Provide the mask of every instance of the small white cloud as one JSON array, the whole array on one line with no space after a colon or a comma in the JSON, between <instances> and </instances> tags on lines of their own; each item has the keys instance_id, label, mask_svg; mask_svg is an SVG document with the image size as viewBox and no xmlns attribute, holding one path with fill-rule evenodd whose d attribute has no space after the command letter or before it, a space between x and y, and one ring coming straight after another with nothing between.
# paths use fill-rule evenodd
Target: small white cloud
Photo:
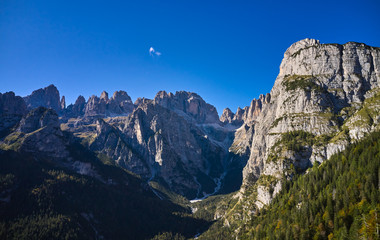
<instances>
[{"instance_id":1,"label":"small white cloud","mask_svg":"<svg viewBox=\"0 0 380 240\"><path fill-rule=\"evenodd\" d=\"M149 52L150 55L152 55L155 51L153 47L150 47Z\"/></svg>"},{"instance_id":2,"label":"small white cloud","mask_svg":"<svg viewBox=\"0 0 380 240\"><path fill-rule=\"evenodd\" d=\"M152 57L154 54L158 56L162 55L162 53L157 51L152 47L149 48L149 53Z\"/></svg>"}]
</instances>

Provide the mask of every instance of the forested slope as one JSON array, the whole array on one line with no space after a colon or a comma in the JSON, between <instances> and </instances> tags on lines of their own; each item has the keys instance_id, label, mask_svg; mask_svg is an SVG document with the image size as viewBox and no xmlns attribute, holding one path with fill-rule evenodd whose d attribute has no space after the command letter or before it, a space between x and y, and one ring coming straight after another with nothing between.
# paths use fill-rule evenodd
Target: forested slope
<instances>
[{"instance_id":1,"label":"forested slope","mask_svg":"<svg viewBox=\"0 0 380 240\"><path fill-rule=\"evenodd\" d=\"M276 196L271 204L257 212L257 216L253 217L251 221L239 227L237 223L224 224L220 222L212 227L209 231L202 235L202 239L209 239L213 236L220 239L228 239L236 236L240 239L379 239L380 223L380 196L379 183L380 173L379 169L380 163L380 132L375 132L363 140L350 146L344 151L331 157L320 165L312 168L305 174L284 183L281 192ZM233 226L237 226L236 232L235 230Z\"/></svg>"}]
</instances>

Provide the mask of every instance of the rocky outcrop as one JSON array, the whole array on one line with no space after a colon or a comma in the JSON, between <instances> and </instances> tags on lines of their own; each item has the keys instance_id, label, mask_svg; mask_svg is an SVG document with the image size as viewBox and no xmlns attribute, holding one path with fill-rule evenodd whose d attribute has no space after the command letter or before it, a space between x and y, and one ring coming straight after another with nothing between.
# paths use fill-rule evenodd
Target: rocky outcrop
<instances>
[{"instance_id":1,"label":"rocky outcrop","mask_svg":"<svg viewBox=\"0 0 380 240\"><path fill-rule=\"evenodd\" d=\"M59 123L57 114L50 110L43 107L39 107L30 112L21 120L19 125L16 131L26 133L30 133L38 130L42 128L46 127L54 129L59 129Z\"/></svg>"},{"instance_id":2,"label":"rocky outcrop","mask_svg":"<svg viewBox=\"0 0 380 240\"><path fill-rule=\"evenodd\" d=\"M142 98L140 97L138 98L137 98L134 104L134 105L138 107L139 106L142 104L145 104L153 101L153 100L142 97Z\"/></svg>"},{"instance_id":3,"label":"rocky outcrop","mask_svg":"<svg viewBox=\"0 0 380 240\"><path fill-rule=\"evenodd\" d=\"M98 96L92 95L88 100L85 109L85 116L105 116L106 112L106 108L107 102L105 99L104 92L102 94L102 98L96 97ZM107 96L107 101L108 99L108 94Z\"/></svg>"},{"instance_id":4,"label":"rocky outcrop","mask_svg":"<svg viewBox=\"0 0 380 240\"><path fill-rule=\"evenodd\" d=\"M271 99L269 92L265 95L261 94L257 100L255 99L252 100L250 106L246 106L246 107L242 109L239 107L232 121L238 123L243 123L243 122L247 124L252 123L254 122L261 112L263 105L270 102L270 97Z\"/></svg>"},{"instance_id":5,"label":"rocky outcrop","mask_svg":"<svg viewBox=\"0 0 380 240\"><path fill-rule=\"evenodd\" d=\"M58 115L51 109L47 109L43 107L39 107L32 110L25 116L21 120L16 130L9 135L4 140L5 147L1 148L11 149L26 153L32 153L37 155L41 155L57 159L66 160L69 155L66 149L66 143L63 139L63 134L60 128L60 124L58 120Z\"/></svg>"},{"instance_id":6,"label":"rocky outcrop","mask_svg":"<svg viewBox=\"0 0 380 240\"><path fill-rule=\"evenodd\" d=\"M23 99L19 96L15 96L15 92L7 92L3 94L1 92L0 95L0 115L22 115L26 113L27 109L26 110L26 105Z\"/></svg>"},{"instance_id":7,"label":"rocky outcrop","mask_svg":"<svg viewBox=\"0 0 380 240\"><path fill-rule=\"evenodd\" d=\"M106 122L98 119L95 135L89 145L92 150L106 155L120 166L140 175L145 179L158 181L167 186L174 191L190 198L201 197L205 194L213 192L217 185L217 180L224 173L224 162L228 152L223 147L209 139L201 128L177 113L151 101L147 103L141 103L129 116L110 119Z\"/></svg>"},{"instance_id":8,"label":"rocky outcrop","mask_svg":"<svg viewBox=\"0 0 380 240\"><path fill-rule=\"evenodd\" d=\"M104 102L108 102L109 98L108 97L108 93L105 91L103 91L100 96L100 100L103 100Z\"/></svg>"},{"instance_id":9,"label":"rocky outcrop","mask_svg":"<svg viewBox=\"0 0 380 240\"><path fill-rule=\"evenodd\" d=\"M164 107L175 111L180 114L184 117L190 117L188 118L193 119L198 123L219 123L219 117L217 111L215 107L205 102L200 96L195 93L180 91L174 94L170 93L168 95L165 91L161 91L157 93L154 99L155 103Z\"/></svg>"},{"instance_id":10,"label":"rocky outcrop","mask_svg":"<svg viewBox=\"0 0 380 240\"><path fill-rule=\"evenodd\" d=\"M110 99L107 92L103 91L101 94L100 98L94 95L89 98L86 104L84 112L84 116L88 117L89 116L98 116L102 117L117 116L126 115L130 114L133 110L134 106L131 99L125 91L116 91Z\"/></svg>"},{"instance_id":11,"label":"rocky outcrop","mask_svg":"<svg viewBox=\"0 0 380 240\"><path fill-rule=\"evenodd\" d=\"M65 96L62 96L60 103L61 110L65 109L66 107L66 103Z\"/></svg>"},{"instance_id":12,"label":"rocky outcrop","mask_svg":"<svg viewBox=\"0 0 380 240\"><path fill-rule=\"evenodd\" d=\"M263 105L261 114L255 119L254 136L252 142L249 160L244 170L244 181L245 187L257 181L262 176L269 176L272 181L272 190L284 175L290 179L296 172L302 172L316 162L322 162L334 153L343 149L353 139L364 134L356 135L358 129L357 124L364 124L367 132L378 128L379 116L378 111L374 109L380 106L378 90L380 77L380 49L371 47L361 43L350 42L343 45L335 44L320 44L318 40L306 39L293 44L285 53L280 68L280 72L271 91L268 103ZM258 207L270 201L272 194L263 194L264 198L257 203ZM374 121L367 121L361 112L364 108L370 119L378 119ZM256 116L251 111L249 116ZM370 107L370 102L376 107Z\"/></svg>"},{"instance_id":13,"label":"rocky outcrop","mask_svg":"<svg viewBox=\"0 0 380 240\"><path fill-rule=\"evenodd\" d=\"M64 110L62 115L66 118L68 119L71 118L77 118L83 116L84 116L85 113L86 101L84 97L80 95L76 100L74 104L71 104Z\"/></svg>"},{"instance_id":14,"label":"rocky outcrop","mask_svg":"<svg viewBox=\"0 0 380 240\"><path fill-rule=\"evenodd\" d=\"M33 91L31 95L24 97L24 99L28 109L33 109L41 106L43 107L50 108L54 110L58 113L62 110L60 96L58 89L53 85L49 85L48 87L43 88Z\"/></svg>"},{"instance_id":15,"label":"rocky outcrop","mask_svg":"<svg viewBox=\"0 0 380 240\"><path fill-rule=\"evenodd\" d=\"M227 108L225 109L224 109L222 114L220 118L220 121L223 123L232 123L233 117L234 117L234 113L228 108Z\"/></svg>"},{"instance_id":16,"label":"rocky outcrop","mask_svg":"<svg viewBox=\"0 0 380 240\"><path fill-rule=\"evenodd\" d=\"M264 96L262 93L257 100L255 99L252 100L250 106L246 106L244 109L238 108L236 113L229 122L238 127L234 134L233 142L229 148L229 151L234 154L234 159L238 161L243 168L246 164L250 155L251 149L252 141L254 134L255 121L261 113L262 109L264 105L270 102L270 95L269 93Z\"/></svg>"},{"instance_id":17,"label":"rocky outcrop","mask_svg":"<svg viewBox=\"0 0 380 240\"><path fill-rule=\"evenodd\" d=\"M12 127L13 127L19 122L21 118L27 111L26 105L23 99L19 96L15 96L14 92L7 92L3 94L0 93L0 138L1 138L9 133Z\"/></svg>"},{"instance_id":18,"label":"rocky outcrop","mask_svg":"<svg viewBox=\"0 0 380 240\"><path fill-rule=\"evenodd\" d=\"M124 91L116 91L108 102L107 107L107 111L109 115L127 115L133 111L134 107L134 105L129 95Z\"/></svg>"}]
</instances>

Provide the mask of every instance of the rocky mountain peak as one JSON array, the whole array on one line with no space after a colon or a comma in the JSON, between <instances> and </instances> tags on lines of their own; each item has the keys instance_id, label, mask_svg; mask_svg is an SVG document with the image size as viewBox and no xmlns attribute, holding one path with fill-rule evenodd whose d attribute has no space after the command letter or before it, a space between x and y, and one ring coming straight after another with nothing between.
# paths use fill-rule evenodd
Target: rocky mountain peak
<instances>
[{"instance_id":1,"label":"rocky mountain peak","mask_svg":"<svg viewBox=\"0 0 380 240\"><path fill-rule=\"evenodd\" d=\"M107 115L126 115L132 112L134 108L134 105L129 95L124 91L116 91L111 98L107 103Z\"/></svg>"},{"instance_id":2,"label":"rocky mountain peak","mask_svg":"<svg viewBox=\"0 0 380 240\"><path fill-rule=\"evenodd\" d=\"M108 94L106 91L103 91L100 96L100 100L102 100L106 102L108 102L109 99Z\"/></svg>"},{"instance_id":3,"label":"rocky mountain peak","mask_svg":"<svg viewBox=\"0 0 380 240\"><path fill-rule=\"evenodd\" d=\"M29 112L25 117L21 120L17 130L24 133L30 133L47 126L55 128L59 128L59 126L58 115L51 109L47 109L43 107L38 107Z\"/></svg>"},{"instance_id":4,"label":"rocky mountain peak","mask_svg":"<svg viewBox=\"0 0 380 240\"><path fill-rule=\"evenodd\" d=\"M31 95L24 97L24 101L25 101L27 106L29 109L33 109L41 106L55 110L56 112L60 112L62 110L59 91L58 90L53 84L52 84L47 87L43 88L33 91Z\"/></svg>"},{"instance_id":5,"label":"rocky mountain peak","mask_svg":"<svg viewBox=\"0 0 380 240\"><path fill-rule=\"evenodd\" d=\"M23 99L19 96L15 96L15 92L7 92L3 94L0 93L0 115L22 115L26 112L27 108L25 103Z\"/></svg>"},{"instance_id":6,"label":"rocky mountain peak","mask_svg":"<svg viewBox=\"0 0 380 240\"><path fill-rule=\"evenodd\" d=\"M106 103L104 100L105 94L103 94L103 97L102 102L100 98L94 95L92 95L88 100L85 109L85 116L92 116L101 115L105 115L106 107Z\"/></svg>"},{"instance_id":7,"label":"rocky mountain peak","mask_svg":"<svg viewBox=\"0 0 380 240\"><path fill-rule=\"evenodd\" d=\"M217 111L215 107L205 102L198 94L190 92L182 91L178 91L174 94L170 93L168 95L165 91L161 91L154 97L154 103L173 110L184 113L189 117L196 120L199 123L214 123L219 122L219 117Z\"/></svg>"},{"instance_id":8,"label":"rocky mountain peak","mask_svg":"<svg viewBox=\"0 0 380 240\"><path fill-rule=\"evenodd\" d=\"M27 112L27 108L25 103L22 97L18 96L17 95L16 97L14 92L7 92L3 94L1 92L0 95L0 138L6 135L10 132L13 127L17 125L23 115Z\"/></svg>"},{"instance_id":9,"label":"rocky mountain peak","mask_svg":"<svg viewBox=\"0 0 380 240\"><path fill-rule=\"evenodd\" d=\"M320 44L319 40L311 39L307 38L302 40L301 40L292 44L286 51L284 55L284 57L288 57L293 55L302 49L308 48L313 46L317 46Z\"/></svg>"},{"instance_id":10,"label":"rocky mountain peak","mask_svg":"<svg viewBox=\"0 0 380 240\"><path fill-rule=\"evenodd\" d=\"M153 101L153 100L145 98L146 97L140 97L138 98L137 98L134 104L135 106L139 106L139 105L148 103Z\"/></svg>"},{"instance_id":11,"label":"rocky mountain peak","mask_svg":"<svg viewBox=\"0 0 380 240\"><path fill-rule=\"evenodd\" d=\"M289 80L289 82L312 81L321 88L328 89L341 89L342 91L335 90L336 99L338 108L346 107L347 103L356 102L363 102L365 92L374 87L378 86L378 78L380 70L379 55L379 48L371 47L360 43L350 42L343 45L337 44L321 44L317 41L301 41L294 44L288 49L280 66L280 72L272 92L275 96L279 93L277 91L284 80Z\"/></svg>"},{"instance_id":12,"label":"rocky mountain peak","mask_svg":"<svg viewBox=\"0 0 380 240\"><path fill-rule=\"evenodd\" d=\"M225 108L223 111L222 116L221 114L220 121L223 123L232 123L234 115L234 114L229 108Z\"/></svg>"},{"instance_id":13,"label":"rocky mountain peak","mask_svg":"<svg viewBox=\"0 0 380 240\"><path fill-rule=\"evenodd\" d=\"M265 104L266 104L270 102L271 96L268 92L266 95L261 94L258 99L254 98L251 102L250 107L246 106L246 107L242 109L239 107L236 112L236 113L233 118L233 121L237 123L242 123L242 122L246 123L250 123L254 122L259 115L262 109L264 103Z\"/></svg>"},{"instance_id":14,"label":"rocky mountain peak","mask_svg":"<svg viewBox=\"0 0 380 240\"><path fill-rule=\"evenodd\" d=\"M63 95L60 102L61 108L61 109L65 109L66 107L65 95L64 97Z\"/></svg>"},{"instance_id":15,"label":"rocky mountain peak","mask_svg":"<svg viewBox=\"0 0 380 240\"><path fill-rule=\"evenodd\" d=\"M30 111L27 115L22 118L16 131L13 134L18 138L13 137L5 138L6 144L16 146L17 150L24 152L33 152L34 154L47 156L56 159L67 160L68 154L62 131L61 131L57 113L53 110L42 107L38 107ZM13 142L15 138L18 139L17 143Z\"/></svg>"},{"instance_id":16,"label":"rocky mountain peak","mask_svg":"<svg viewBox=\"0 0 380 240\"><path fill-rule=\"evenodd\" d=\"M108 116L127 115L132 112L134 108L134 104L133 104L131 99L128 94L124 91L116 91L110 99L108 97L108 93L104 91L101 94L100 98L95 95L91 96L87 102L85 109L85 116Z\"/></svg>"},{"instance_id":17,"label":"rocky mountain peak","mask_svg":"<svg viewBox=\"0 0 380 240\"><path fill-rule=\"evenodd\" d=\"M85 99L81 94L76 100L74 105L81 105L86 103L86 100Z\"/></svg>"},{"instance_id":18,"label":"rocky mountain peak","mask_svg":"<svg viewBox=\"0 0 380 240\"><path fill-rule=\"evenodd\" d=\"M119 90L121 91L115 91L113 95L110 100L113 100L117 102L129 101L133 102L132 101L130 97L127 93L128 92L123 91Z\"/></svg>"},{"instance_id":19,"label":"rocky mountain peak","mask_svg":"<svg viewBox=\"0 0 380 240\"><path fill-rule=\"evenodd\" d=\"M76 100L74 104L70 104L65 110L63 114L65 115L63 116L69 117L67 118L74 117L83 116L85 111L86 101L85 99L81 94Z\"/></svg>"}]
</instances>

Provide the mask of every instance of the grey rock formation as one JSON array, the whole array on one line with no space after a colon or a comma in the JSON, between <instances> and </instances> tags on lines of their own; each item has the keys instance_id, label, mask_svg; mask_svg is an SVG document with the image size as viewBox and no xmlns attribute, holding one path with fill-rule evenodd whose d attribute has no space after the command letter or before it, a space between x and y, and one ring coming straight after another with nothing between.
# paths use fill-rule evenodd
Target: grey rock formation
<instances>
[{"instance_id":1,"label":"grey rock formation","mask_svg":"<svg viewBox=\"0 0 380 240\"><path fill-rule=\"evenodd\" d=\"M198 123L219 123L219 117L217 111L215 107L207 103L197 94L183 91L176 92L175 94L169 93L168 95L165 91L161 91L157 93L154 99L154 102L164 107L175 111L185 117L190 117L188 118L193 119Z\"/></svg>"},{"instance_id":2,"label":"grey rock formation","mask_svg":"<svg viewBox=\"0 0 380 240\"><path fill-rule=\"evenodd\" d=\"M16 130L4 139L4 143L12 149L22 152L46 156L51 158L65 160L69 156L60 126L58 119L58 115L51 109L47 109L43 107L39 107L32 110L25 116L21 120Z\"/></svg>"},{"instance_id":3,"label":"grey rock formation","mask_svg":"<svg viewBox=\"0 0 380 240\"><path fill-rule=\"evenodd\" d=\"M24 97L25 102L28 108L29 109L33 109L41 106L43 107L50 108L54 110L58 113L62 110L61 106L60 95L58 90L54 85L50 85L47 87L43 88L33 91L31 95Z\"/></svg>"},{"instance_id":4,"label":"grey rock formation","mask_svg":"<svg viewBox=\"0 0 380 240\"><path fill-rule=\"evenodd\" d=\"M238 127L234 135L233 141L230 147L229 146L229 151L234 154L234 160L239 162L243 168L246 164L250 155L251 149L252 141L254 134L255 121L260 114L264 105L270 102L270 95L268 92L265 96L261 94L258 100L254 99L251 102L250 106L246 106L244 109L238 108L236 114L232 117L231 123Z\"/></svg>"},{"instance_id":5,"label":"grey rock formation","mask_svg":"<svg viewBox=\"0 0 380 240\"><path fill-rule=\"evenodd\" d=\"M47 109L43 107L39 107L30 112L21 120L19 125L17 129L18 132L29 133L36 131L42 128L47 127L57 129L59 129L59 126L58 115L49 109Z\"/></svg>"},{"instance_id":6,"label":"grey rock formation","mask_svg":"<svg viewBox=\"0 0 380 240\"><path fill-rule=\"evenodd\" d=\"M155 180L174 191L190 198L201 197L220 189L223 177L227 174L231 158L231 154L228 149L232 142L236 127L224 127L218 118L216 109L207 103L200 97L194 93L182 92L173 93L159 92L153 101L145 98L137 99L133 106L129 96L124 91L118 91L110 98L105 106L105 111L116 112L120 114L102 119L97 119L108 115L87 116L83 118L73 119L64 124L64 128L71 132L82 140L89 148L107 161L110 161L139 175L147 181ZM86 109L87 114L90 106L96 106L101 101L105 101L106 97L101 98L91 97L92 105L87 104ZM123 114L128 112L134 110L129 114ZM99 110L94 111L97 115ZM95 107L91 109L99 109Z\"/></svg>"},{"instance_id":7,"label":"grey rock formation","mask_svg":"<svg viewBox=\"0 0 380 240\"><path fill-rule=\"evenodd\" d=\"M116 91L108 102L107 105L107 109L108 115L127 115L133 111L134 107L134 105L129 95L124 91Z\"/></svg>"},{"instance_id":8,"label":"grey rock formation","mask_svg":"<svg viewBox=\"0 0 380 240\"><path fill-rule=\"evenodd\" d=\"M103 91L100 96L100 100L103 100L104 102L108 102L109 98L108 97L108 93L105 91Z\"/></svg>"},{"instance_id":9,"label":"grey rock formation","mask_svg":"<svg viewBox=\"0 0 380 240\"><path fill-rule=\"evenodd\" d=\"M270 94L268 93L264 96L262 93L257 100L255 99L252 100L250 106L246 106L244 109L238 108L238 109L232 121L239 122L243 122L247 124L252 123L254 122L261 112L263 105L270 102Z\"/></svg>"},{"instance_id":10,"label":"grey rock formation","mask_svg":"<svg viewBox=\"0 0 380 240\"><path fill-rule=\"evenodd\" d=\"M60 102L61 110L64 110L66 107L65 95L64 97L63 95Z\"/></svg>"},{"instance_id":11,"label":"grey rock formation","mask_svg":"<svg viewBox=\"0 0 380 240\"><path fill-rule=\"evenodd\" d=\"M0 138L1 138L9 133L12 127L13 127L19 122L21 118L27 111L26 105L23 99L19 96L15 96L14 92L7 92L3 94L0 93Z\"/></svg>"},{"instance_id":12,"label":"grey rock formation","mask_svg":"<svg viewBox=\"0 0 380 240\"><path fill-rule=\"evenodd\" d=\"M107 155L119 165L147 179L160 181L175 191L191 198L203 196L203 192L208 193L213 192L216 186L216 181L223 173L223 162L227 152L220 146L209 140L201 128L190 122L175 112L152 102L140 104L129 116L110 119L108 123L103 120L97 120L96 132L90 145L91 150Z\"/></svg>"},{"instance_id":13,"label":"grey rock formation","mask_svg":"<svg viewBox=\"0 0 380 240\"><path fill-rule=\"evenodd\" d=\"M234 114L229 108L225 108L227 109L224 109L222 114L220 118L220 121L223 123L231 123L233 122Z\"/></svg>"},{"instance_id":14,"label":"grey rock formation","mask_svg":"<svg viewBox=\"0 0 380 240\"><path fill-rule=\"evenodd\" d=\"M106 106L107 102L105 99L104 92L101 94L103 95L102 98L96 97L98 96L92 95L88 100L85 109L85 116L105 116L106 110ZM108 100L108 96L107 94L107 98Z\"/></svg>"},{"instance_id":15,"label":"grey rock formation","mask_svg":"<svg viewBox=\"0 0 380 240\"><path fill-rule=\"evenodd\" d=\"M116 91L110 99L108 97L108 92L103 91L99 99L95 94L89 98L85 107L84 116L88 117L89 116L98 116L103 117L116 116L127 115L131 113L134 109L134 105L131 100L131 99L125 91Z\"/></svg>"},{"instance_id":16,"label":"grey rock formation","mask_svg":"<svg viewBox=\"0 0 380 240\"><path fill-rule=\"evenodd\" d=\"M15 96L15 92L7 92L3 94L1 92L0 95L0 115L22 115L26 113L27 109L26 110L26 105L23 99L19 96Z\"/></svg>"},{"instance_id":17,"label":"grey rock formation","mask_svg":"<svg viewBox=\"0 0 380 240\"><path fill-rule=\"evenodd\" d=\"M64 111L62 115L66 117L67 118L77 118L83 116L84 116L85 113L86 101L84 97L80 95L77 99L74 104L70 104Z\"/></svg>"},{"instance_id":18,"label":"grey rock formation","mask_svg":"<svg viewBox=\"0 0 380 240\"><path fill-rule=\"evenodd\" d=\"M138 107L139 106L142 104L145 104L153 101L153 100L142 97L142 98L140 97L138 98L137 98L134 104L134 105Z\"/></svg>"},{"instance_id":19,"label":"grey rock formation","mask_svg":"<svg viewBox=\"0 0 380 240\"><path fill-rule=\"evenodd\" d=\"M285 53L280 68L280 72L271 91L268 103L263 105L261 114L256 117L250 156L248 163L244 170L244 180L245 186L250 185L262 176L271 176L273 188L281 181L282 174L289 178L297 171L303 171L314 163L323 161L334 153L343 149L354 139L365 136L365 132L372 131L378 127L379 112L375 109L380 107L379 97L380 59L380 49L372 47L359 43L350 42L343 45L335 44L320 44L318 40L306 39L293 44ZM258 197L257 206L262 206L270 201L273 196L266 193ZM371 119L378 119L374 121L367 121L360 112L364 109L368 113ZM287 139L297 139L292 145ZM262 186L259 191L263 191Z\"/></svg>"}]
</instances>

